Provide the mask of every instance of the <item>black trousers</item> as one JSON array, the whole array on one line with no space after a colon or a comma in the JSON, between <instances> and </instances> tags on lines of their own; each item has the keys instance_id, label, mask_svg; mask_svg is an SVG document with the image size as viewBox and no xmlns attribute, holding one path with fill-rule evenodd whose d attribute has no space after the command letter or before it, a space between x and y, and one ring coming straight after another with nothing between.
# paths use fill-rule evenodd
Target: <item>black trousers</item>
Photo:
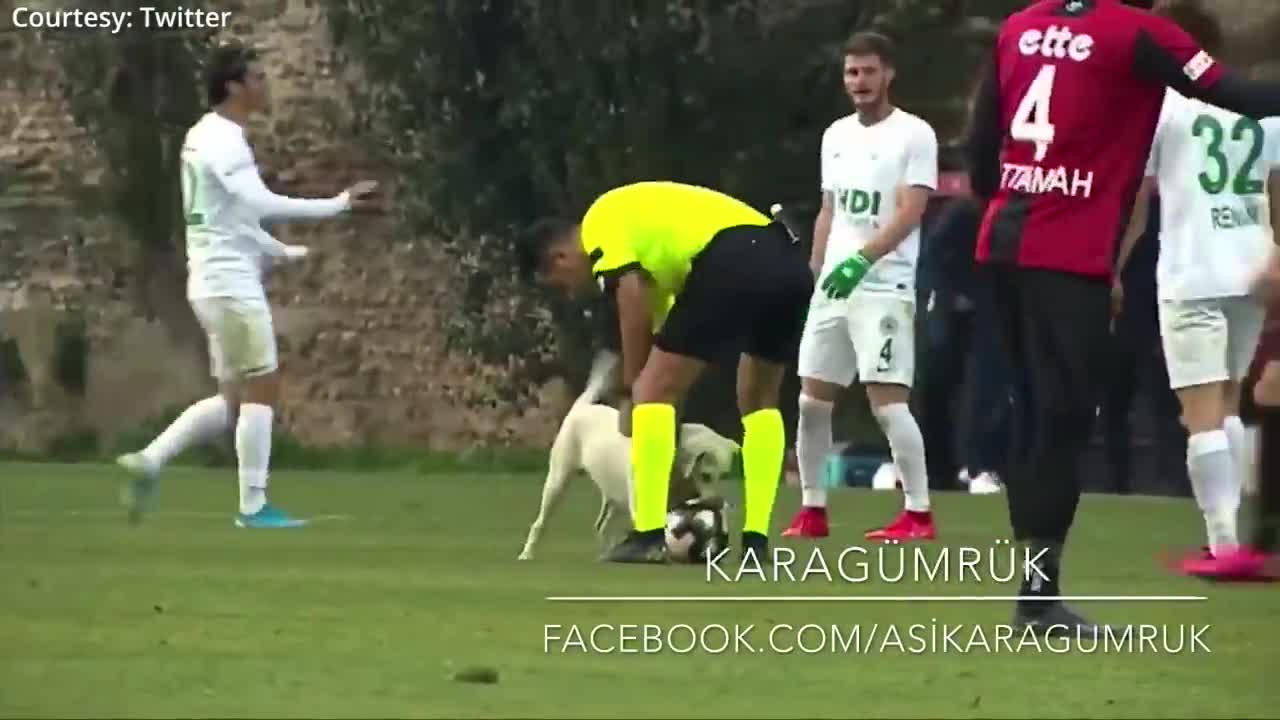
<instances>
[{"instance_id":1,"label":"black trousers","mask_svg":"<svg viewBox=\"0 0 1280 720\"><path fill-rule=\"evenodd\" d=\"M1016 402L1030 414L1034 432L1026 433L1025 422L1015 421L1006 490L1011 525L1017 541L1063 543L1073 522L1082 487L1082 463L1096 415L1100 380L1105 368L1110 316L1110 290L1106 281L1055 271L992 265L984 268L997 310L999 333L1017 393L1026 394Z\"/></svg>"},{"instance_id":2,"label":"black trousers","mask_svg":"<svg viewBox=\"0 0 1280 720\"><path fill-rule=\"evenodd\" d=\"M1131 413L1139 396L1145 401L1150 418L1158 486L1137 489L1169 488L1183 495L1189 495L1186 464L1187 432L1180 423L1181 410L1176 394L1171 390L1165 361L1160 348L1159 330L1151 323L1126 323L1122 317L1109 341L1108 365L1103 382L1105 389L1100 399L1101 411L1100 418L1106 466L1106 487L1109 492L1128 494L1134 492L1134 449Z\"/></svg>"},{"instance_id":3,"label":"black trousers","mask_svg":"<svg viewBox=\"0 0 1280 720\"><path fill-rule=\"evenodd\" d=\"M957 436L965 425L957 423L957 405L963 390L973 332L973 312L962 312L943 307L935 307L928 310L924 323L924 351L922 358L923 371L919 382L922 416L921 428L927 449L927 466L931 489L954 490L962 460L957 452Z\"/></svg>"}]
</instances>

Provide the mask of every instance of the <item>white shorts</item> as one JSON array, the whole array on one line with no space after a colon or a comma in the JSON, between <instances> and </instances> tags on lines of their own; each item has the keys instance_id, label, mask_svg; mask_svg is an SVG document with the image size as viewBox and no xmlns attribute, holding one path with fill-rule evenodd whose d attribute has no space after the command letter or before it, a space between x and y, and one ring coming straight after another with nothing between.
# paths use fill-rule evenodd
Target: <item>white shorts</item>
<instances>
[{"instance_id":1,"label":"white shorts","mask_svg":"<svg viewBox=\"0 0 1280 720\"><path fill-rule=\"evenodd\" d=\"M277 349L270 309L265 301L225 297L192 300L191 305L198 321L207 334L212 376L221 382L233 382L241 379L270 374L278 369Z\"/></svg>"},{"instance_id":2,"label":"white shorts","mask_svg":"<svg viewBox=\"0 0 1280 720\"><path fill-rule=\"evenodd\" d=\"M818 291L811 302L799 349L798 376L847 387L857 379L863 384L889 384L911 387L914 379L915 305L913 298L895 294L856 293L846 301L830 301Z\"/></svg>"},{"instance_id":3,"label":"white shorts","mask_svg":"<svg viewBox=\"0 0 1280 720\"><path fill-rule=\"evenodd\" d=\"M1205 384L1243 380L1250 365L1264 324L1265 310L1246 297L1230 297L1180 301L1160 301L1159 310L1162 342L1171 385L1176 390Z\"/></svg>"}]
</instances>

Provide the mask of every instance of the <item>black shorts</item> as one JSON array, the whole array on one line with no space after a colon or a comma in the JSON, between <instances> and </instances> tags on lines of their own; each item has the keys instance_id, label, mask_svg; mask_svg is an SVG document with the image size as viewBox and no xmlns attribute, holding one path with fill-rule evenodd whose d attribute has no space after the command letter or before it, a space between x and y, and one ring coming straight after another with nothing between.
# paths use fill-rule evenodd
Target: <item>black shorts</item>
<instances>
[{"instance_id":1,"label":"black shorts","mask_svg":"<svg viewBox=\"0 0 1280 720\"><path fill-rule=\"evenodd\" d=\"M1109 345L1110 287L1106 281L1053 270L1017 267L990 263L982 269L991 288L1003 346L1013 364L1016 380L1031 392L1030 403L1040 411L1085 418L1091 421L1095 414L1102 386L1100 379L1106 375L1106 351Z\"/></svg>"},{"instance_id":2,"label":"black shorts","mask_svg":"<svg viewBox=\"0 0 1280 720\"><path fill-rule=\"evenodd\" d=\"M793 241L780 223L767 226L735 226L720 231L694 260L683 287L655 340L655 346L666 352L715 362L729 346L749 355L785 365L795 357L814 284L803 247Z\"/></svg>"}]
</instances>

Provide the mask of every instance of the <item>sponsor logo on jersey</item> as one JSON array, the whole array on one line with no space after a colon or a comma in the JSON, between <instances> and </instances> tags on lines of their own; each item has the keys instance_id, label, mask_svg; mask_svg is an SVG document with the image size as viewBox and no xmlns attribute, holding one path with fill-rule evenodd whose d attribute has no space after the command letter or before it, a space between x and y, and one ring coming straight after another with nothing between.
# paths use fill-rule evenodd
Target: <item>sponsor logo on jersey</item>
<instances>
[{"instance_id":1,"label":"sponsor logo on jersey","mask_svg":"<svg viewBox=\"0 0 1280 720\"><path fill-rule=\"evenodd\" d=\"M1023 32L1019 38L1018 45L1019 52L1025 56L1039 55L1045 58L1068 59L1077 62L1082 62L1090 58L1095 44L1094 38L1086 33L1075 34L1068 28L1052 25L1043 31L1036 29L1029 29Z\"/></svg>"},{"instance_id":2,"label":"sponsor logo on jersey","mask_svg":"<svg viewBox=\"0 0 1280 720\"><path fill-rule=\"evenodd\" d=\"M880 211L882 196L880 191L867 191L856 189L842 189L835 192L837 208L846 215L878 217Z\"/></svg>"}]
</instances>

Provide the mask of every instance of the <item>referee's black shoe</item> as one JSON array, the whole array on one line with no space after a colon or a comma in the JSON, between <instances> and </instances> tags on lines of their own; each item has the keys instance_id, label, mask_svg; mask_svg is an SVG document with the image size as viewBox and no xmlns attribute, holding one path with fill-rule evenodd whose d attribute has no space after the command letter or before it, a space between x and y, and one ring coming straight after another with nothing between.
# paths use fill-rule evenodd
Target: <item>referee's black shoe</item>
<instances>
[{"instance_id":1,"label":"referee's black shoe","mask_svg":"<svg viewBox=\"0 0 1280 720\"><path fill-rule=\"evenodd\" d=\"M1024 632L1029 628L1038 635L1056 637L1096 640L1109 630L1109 626L1093 624L1070 609L1061 601L1054 600L1041 603L1029 604L1020 603L1015 613L1013 627L1019 632Z\"/></svg>"},{"instance_id":2,"label":"referee's black shoe","mask_svg":"<svg viewBox=\"0 0 1280 720\"><path fill-rule=\"evenodd\" d=\"M743 531L742 536L742 551L741 564L764 568L772 562L769 553L769 544L767 536L758 532Z\"/></svg>"},{"instance_id":3,"label":"referee's black shoe","mask_svg":"<svg viewBox=\"0 0 1280 720\"><path fill-rule=\"evenodd\" d=\"M655 530L641 532L634 530L628 533L625 539L609 551L604 558L609 562L633 564L664 564L668 562L668 555L664 529L659 528Z\"/></svg>"}]
</instances>

